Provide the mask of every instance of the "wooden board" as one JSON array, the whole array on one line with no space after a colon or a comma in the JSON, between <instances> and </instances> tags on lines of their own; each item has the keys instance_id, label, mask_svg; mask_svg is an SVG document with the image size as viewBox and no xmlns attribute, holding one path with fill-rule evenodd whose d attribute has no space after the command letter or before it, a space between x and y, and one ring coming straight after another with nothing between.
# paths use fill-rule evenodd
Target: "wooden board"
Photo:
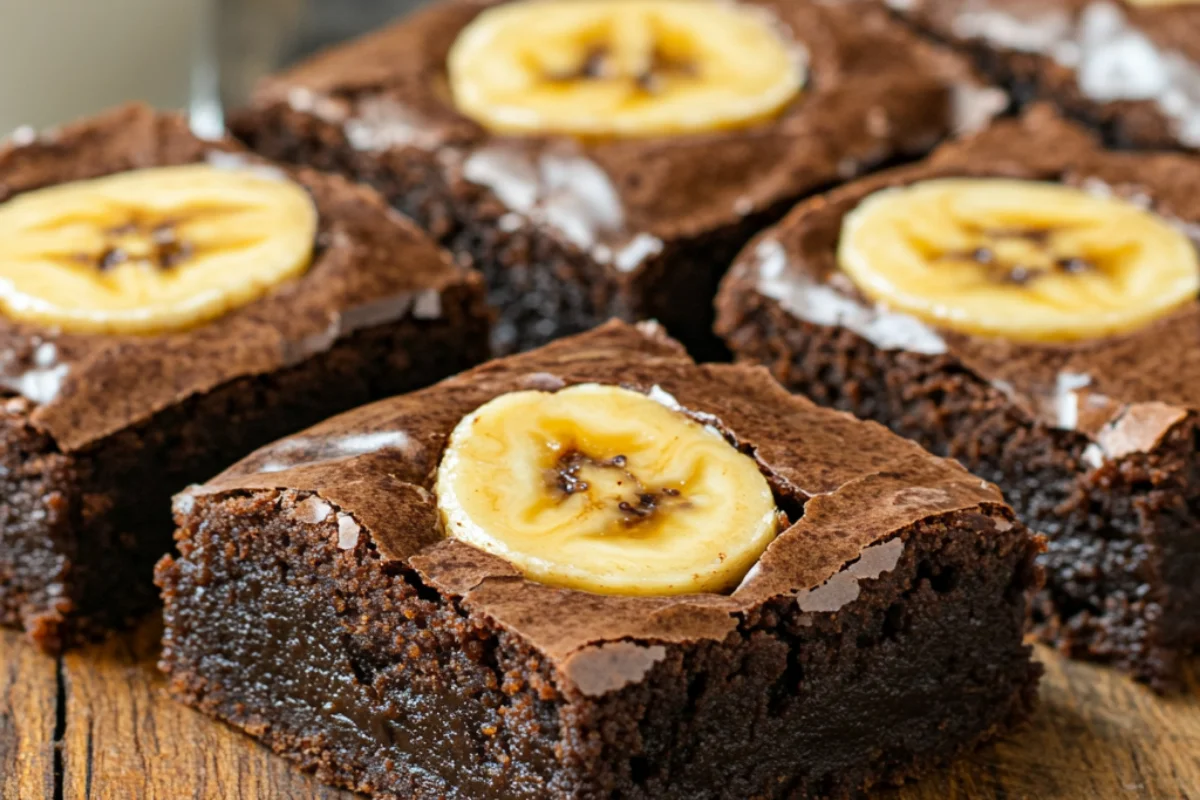
<instances>
[{"instance_id":1,"label":"wooden board","mask_svg":"<svg viewBox=\"0 0 1200 800\"><path fill-rule=\"evenodd\" d=\"M140 630L56 661L34 652L15 633L0 631L0 795L5 800L53 799L162 800L197 798L228 800L292 799L349 800L356 796L320 786L241 734L171 701L155 667L158 628L150 623ZM1200 800L1200 671L1193 669L1186 695L1165 700L1104 669L1065 661L1047 650L1038 651L1047 667L1042 710L1027 730L923 781L879 794L877 800Z\"/></svg>"}]
</instances>

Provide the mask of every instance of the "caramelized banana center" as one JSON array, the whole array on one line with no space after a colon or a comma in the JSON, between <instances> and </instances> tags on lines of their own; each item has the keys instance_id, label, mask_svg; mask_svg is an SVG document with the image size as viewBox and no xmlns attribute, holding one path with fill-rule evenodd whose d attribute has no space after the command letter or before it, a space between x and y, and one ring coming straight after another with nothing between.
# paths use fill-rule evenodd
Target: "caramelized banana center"
<instances>
[{"instance_id":1,"label":"caramelized banana center","mask_svg":"<svg viewBox=\"0 0 1200 800\"><path fill-rule=\"evenodd\" d=\"M620 53L609 44L597 44L588 49L578 65L570 70L562 72L551 70L546 73L547 80L552 83L571 83L579 81L602 81L628 83L632 89L645 94L656 94L664 91L672 80L695 79L700 76L700 70L695 61L668 52L659 45L654 45L647 53Z\"/></svg>"},{"instance_id":2,"label":"caramelized banana center","mask_svg":"<svg viewBox=\"0 0 1200 800\"><path fill-rule=\"evenodd\" d=\"M971 232L978 243L974 247L964 250L954 250L933 254L935 260L944 263L969 264L981 268L988 280L996 283L1022 286L1054 273L1076 275L1105 269L1112 259L1102 254L1081 255L1059 241L1057 236L1065 230L1061 228L1024 228L1008 229L978 228Z\"/></svg>"},{"instance_id":3,"label":"caramelized banana center","mask_svg":"<svg viewBox=\"0 0 1200 800\"><path fill-rule=\"evenodd\" d=\"M687 506L682 486L662 486L654 487L643 481L631 470L628 457L621 454L608 458L595 458L571 445L554 450L549 458L553 463L545 472L550 498L561 504L576 495L587 495L586 502L597 508L608 506L616 522L625 529L652 524L660 514L672 508Z\"/></svg>"}]
</instances>

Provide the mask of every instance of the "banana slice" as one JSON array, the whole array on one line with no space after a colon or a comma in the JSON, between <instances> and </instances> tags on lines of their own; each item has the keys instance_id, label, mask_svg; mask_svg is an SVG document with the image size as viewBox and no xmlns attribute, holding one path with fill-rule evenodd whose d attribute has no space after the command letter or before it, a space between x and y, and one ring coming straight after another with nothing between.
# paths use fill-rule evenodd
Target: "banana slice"
<instances>
[{"instance_id":1,"label":"banana slice","mask_svg":"<svg viewBox=\"0 0 1200 800\"><path fill-rule=\"evenodd\" d=\"M1194 246L1183 233L1159 217L1127 201L1055 184L1003 179L940 179L882 191L869 197L844 219L838 255L840 266L868 297L886 306L944 328L1017 340L1056 342L1098 337L1133 330L1195 299L1200 288L1200 266Z\"/></svg>"},{"instance_id":2,"label":"banana slice","mask_svg":"<svg viewBox=\"0 0 1200 800\"><path fill-rule=\"evenodd\" d=\"M318 215L309 194L298 184L249 171L224 169L200 164L135 171L28 192L0 205L0 309L11 319L83 333L150 334L192 327L255 300L280 283L305 271L311 260Z\"/></svg>"},{"instance_id":3,"label":"banana slice","mask_svg":"<svg viewBox=\"0 0 1200 800\"><path fill-rule=\"evenodd\" d=\"M736 586L778 532L773 494L753 460L737 451L718 434L639 392L589 383L553 393L530 391L502 395L463 419L452 434L437 476L438 505L447 534L506 559L529 577L548 584L606 594L661 595L722 591Z\"/></svg>"},{"instance_id":4,"label":"banana slice","mask_svg":"<svg viewBox=\"0 0 1200 800\"><path fill-rule=\"evenodd\" d=\"M801 48L787 40L766 10L707 0L520 0L483 11L459 36L448 58L450 84L458 110L489 128L503 133L633 137L719 130L749 125L774 117L799 93L806 74Z\"/></svg>"}]
</instances>

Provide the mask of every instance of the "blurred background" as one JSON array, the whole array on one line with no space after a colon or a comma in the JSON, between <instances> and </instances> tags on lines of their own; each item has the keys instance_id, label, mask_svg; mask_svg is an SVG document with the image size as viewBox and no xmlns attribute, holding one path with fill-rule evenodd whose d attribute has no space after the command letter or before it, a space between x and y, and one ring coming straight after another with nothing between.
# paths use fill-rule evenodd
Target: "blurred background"
<instances>
[{"instance_id":1,"label":"blurred background","mask_svg":"<svg viewBox=\"0 0 1200 800\"><path fill-rule=\"evenodd\" d=\"M0 0L0 138L24 125L45 128L129 100L142 100L163 108L191 109L197 129L210 134L221 129L220 108L242 102L258 78L321 48L373 29L421 4L424 0Z\"/></svg>"}]
</instances>

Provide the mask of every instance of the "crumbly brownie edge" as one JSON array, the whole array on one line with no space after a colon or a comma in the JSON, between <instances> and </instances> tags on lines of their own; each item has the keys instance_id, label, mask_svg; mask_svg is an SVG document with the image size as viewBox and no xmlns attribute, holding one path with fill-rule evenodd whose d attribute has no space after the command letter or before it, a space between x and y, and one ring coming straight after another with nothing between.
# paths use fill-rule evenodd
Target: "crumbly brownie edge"
<instances>
[{"instance_id":1,"label":"crumbly brownie edge","mask_svg":"<svg viewBox=\"0 0 1200 800\"><path fill-rule=\"evenodd\" d=\"M740 361L765 365L788 388L823 404L880 422L938 454L959 459L970 471L997 484L1027 524L1049 537L1049 548L1041 559L1048 578L1032 604L1032 623L1040 638L1074 657L1106 662L1163 691L1176 685L1180 656L1200 645L1200 588L1193 576L1200 550L1200 468L1195 457L1200 439L1194 417L1176 428L1154 453L1129 456L1089 471L1082 456L1089 441L1081 434L1031 424L1000 392L950 358L880 350L850 331L803 323L746 286L730 280L720 293L718 330Z\"/></svg>"},{"instance_id":2,"label":"crumbly brownie edge","mask_svg":"<svg viewBox=\"0 0 1200 800\"><path fill-rule=\"evenodd\" d=\"M928 521L904 534L907 544L896 570L861 585L860 598L839 615L810 619L788 598L749 613L725 641L669 646L646 679L597 698L582 695L515 635L496 628L488 617L432 590L395 562L381 562L367 534L319 498L293 491L198 495L181 517L178 556L163 559L156 575L167 605L162 667L179 699L244 729L326 782L386 797L687 797L848 797L871 785L901 782L1025 720L1034 704L1039 671L1022 639L1026 595L1035 581L1034 540L1019 525L999 534L983 514L961 511Z\"/></svg>"},{"instance_id":3,"label":"crumbly brownie edge","mask_svg":"<svg viewBox=\"0 0 1200 800\"><path fill-rule=\"evenodd\" d=\"M48 439L29 458L7 431L4 453L16 446L18 470L4 477L5 482L32 470L33 474L5 491L13 526L0 526L0 568L10 571L0 583L0 607L5 625L23 627L37 646L51 653L134 620L157 602L151 579L154 562L171 547L170 496L190 483L202 481L259 446L368 402L420 388L481 362L487 356L487 317L478 288L466 286L443 293L443 319L427 321L406 320L353 333L329 350L287 370L237 380L164 411L81 452L62 455Z\"/></svg>"},{"instance_id":4,"label":"crumbly brownie edge","mask_svg":"<svg viewBox=\"0 0 1200 800\"><path fill-rule=\"evenodd\" d=\"M34 404L23 398L9 398L0 405L0 582L0 625L24 629L46 650L59 650L67 634L63 624L75 605L68 590L72 579L71 569L78 543L73 535L80 513L79 475L74 458L58 453L51 439L34 428L29 419Z\"/></svg>"}]
</instances>

